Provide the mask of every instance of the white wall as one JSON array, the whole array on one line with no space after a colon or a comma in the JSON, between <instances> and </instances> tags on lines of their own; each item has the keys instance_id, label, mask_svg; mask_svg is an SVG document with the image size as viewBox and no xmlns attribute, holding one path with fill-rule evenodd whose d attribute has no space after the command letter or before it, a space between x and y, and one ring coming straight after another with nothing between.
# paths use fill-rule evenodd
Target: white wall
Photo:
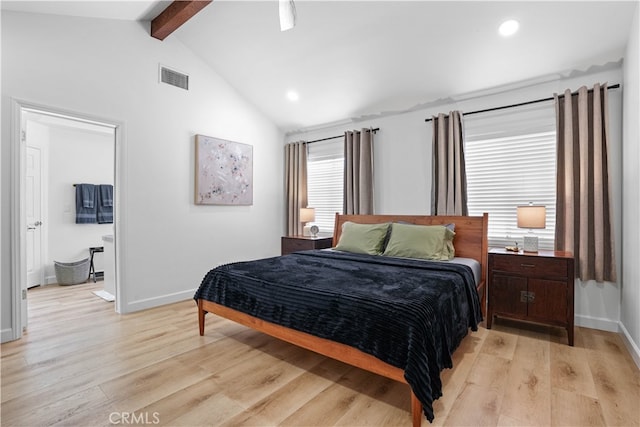
<instances>
[{"instance_id":1,"label":"white wall","mask_svg":"<svg viewBox=\"0 0 640 427\"><path fill-rule=\"evenodd\" d=\"M640 174L638 166L640 162L640 59L640 5L637 5L627 45L624 67L624 115L623 146L624 160L622 165L623 173L623 226L624 232L622 265L621 322L622 328L635 359L636 363L640 368L640 222L638 218L640 211Z\"/></svg>"},{"instance_id":2,"label":"white wall","mask_svg":"<svg viewBox=\"0 0 640 427\"><path fill-rule=\"evenodd\" d=\"M3 242L8 239L8 235L4 230L4 222L6 219L6 209L0 207L0 283L5 281L8 277L5 265L8 265L9 259L6 263L4 258L9 258L4 248L9 246ZM13 333L11 327L12 319L11 321L12 311L7 305L0 302L0 342L5 342L5 337L10 337ZM4 159L8 156L4 152L4 147L0 151L0 200L4 206L7 195L4 183L6 181ZM11 294L5 293L4 287L0 287L0 299L3 301L10 298ZM2 33L2 11L0 8L0 38ZM0 117L3 113L3 103L0 101ZM0 83L2 80L2 67L0 67ZM4 138L4 134L1 136Z\"/></svg>"},{"instance_id":3,"label":"white wall","mask_svg":"<svg viewBox=\"0 0 640 427\"><path fill-rule=\"evenodd\" d=\"M481 93L464 95L455 100L442 102L435 106L425 106L420 110L378 117L287 136L285 141L312 140L341 134L345 130L372 126L381 128L375 136L374 166L375 170L375 211L380 214L430 214L431 168L431 123L425 123L425 119L439 113L457 109L465 112L551 97L555 93L562 93L566 89L576 90L583 85L591 88L596 82L613 84L622 82L622 70L619 65L605 71L569 78L550 76L518 88L498 88ZM583 283L577 282L575 297L575 312L577 325L617 331L620 318L620 298L621 292L619 283ZM614 205L614 216L617 262L621 261L622 189L621 183L622 119L622 97L621 90L609 90L610 108L611 138L610 167ZM550 101L549 108L554 108Z\"/></svg>"},{"instance_id":4,"label":"white wall","mask_svg":"<svg viewBox=\"0 0 640 427\"><path fill-rule=\"evenodd\" d=\"M203 276L214 266L234 260L278 255L283 213L282 133L210 68L172 36L161 42L149 36L148 26L136 22L17 13L4 11L2 15L2 196L1 231L3 237L10 236L10 209L11 97L18 99L111 120L122 124L123 138L116 155L121 185L117 194L119 248L123 309L127 312L192 297ZM254 204L242 207L198 206L193 204L194 166L194 137L197 133L254 145ZM2 338L11 328L11 269L9 239L2 238ZM158 63L177 69L190 75L190 91L158 83Z\"/></svg>"},{"instance_id":5,"label":"white wall","mask_svg":"<svg viewBox=\"0 0 640 427\"><path fill-rule=\"evenodd\" d=\"M103 184L114 184L114 133L100 133L78 129L53 126L49 128L48 197L47 229L48 233L47 257L45 261L45 283L56 283L53 261L69 262L80 260L89 256L89 247L103 246L102 235L113 234L113 224L75 224L75 188L73 184L80 183ZM95 271L104 271L103 255L98 253L94 257Z\"/></svg>"},{"instance_id":6,"label":"white wall","mask_svg":"<svg viewBox=\"0 0 640 427\"><path fill-rule=\"evenodd\" d=\"M0 207L0 342L4 342L12 336L14 332L12 328L12 311L8 303L2 303L2 301L7 301L12 297L9 288L1 285L1 284L11 276L7 272L7 267L10 261L8 254L5 250L10 246L4 242L9 239L4 226L8 209ZM5 160L8 155L4 153L4 148L0 147L0 200L4 206L9 197L4 184L6 180L6 171ZM0 117L4 114L4 103L0 101ZM0 8L0 38L2 31L2 11ZM3 81L2 67L0 65L0 82ZM4 138L4 133L1 137Z\"/></svg>"}]
</instances>

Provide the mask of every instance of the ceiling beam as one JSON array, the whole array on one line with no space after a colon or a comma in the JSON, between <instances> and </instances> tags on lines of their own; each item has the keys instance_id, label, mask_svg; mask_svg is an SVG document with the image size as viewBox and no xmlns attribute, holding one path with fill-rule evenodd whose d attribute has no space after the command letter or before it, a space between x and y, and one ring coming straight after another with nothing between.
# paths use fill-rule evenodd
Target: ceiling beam
<instances>
[{"instance_id":1,"label":"ceiling beam","mask_svg":"<svg viewBox=\"0 0 640 427\"><path fill-rule=\"evenodd\" d=\"M171 3L164 11L151 21L151 36L160 40L163 40L201 10L214 0L195 0L191 1L177 0Z\"/></svg>"}]
</instances>

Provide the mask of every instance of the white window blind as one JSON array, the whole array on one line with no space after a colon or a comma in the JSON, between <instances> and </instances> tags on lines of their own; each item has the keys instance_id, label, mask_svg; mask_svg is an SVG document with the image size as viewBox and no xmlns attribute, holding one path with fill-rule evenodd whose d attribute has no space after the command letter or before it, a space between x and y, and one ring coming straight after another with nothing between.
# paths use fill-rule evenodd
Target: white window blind
<instances>
[{"instance_id":1,"label":"white window blind","mask_svg":"<svg viewBox=\"0 0 640 427\"><path fill-rule=\"evenodd\" d=\"M320 232L333 233L336 212L342 213L343 202L344 148L342 139L336 139L308 144L308 157L307 161L308 169L308 206L315 208L315 219L314 224L319 227Z\"/></svg>"},{"instance_id":2,"label":"white window blind","mask_svg":"<svg viewBox=\"0 0 640 427\"><path fill-rule=\"evenodd\" d=\"M468 205L470 215L480 215L484 212L489 212L489 225L488 229L489 245L499 247L515 245L516 240L522 248L523 238L530 230L517 228L516 206L531 204L546 206L546 229L531 230L539 239L539 249L553 249L555 227L556 171L555 115L553 107L548 105L514 113L484 118L480 117L465 121L465 157L467 177Z\"/></svg>"}]
</instances>

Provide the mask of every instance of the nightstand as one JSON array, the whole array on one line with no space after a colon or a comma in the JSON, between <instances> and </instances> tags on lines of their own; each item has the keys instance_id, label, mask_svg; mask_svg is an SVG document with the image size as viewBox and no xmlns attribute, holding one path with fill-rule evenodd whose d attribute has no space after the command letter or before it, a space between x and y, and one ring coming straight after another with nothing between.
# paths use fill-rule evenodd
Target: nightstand
<instances>
[{"instance_id":1,"label":"nightstand","mask_svg":"<svg viewBox=\"0 0 640 427\"><path fill-rule=\"evenodd\" d=\"M317 249L323 249L332 247L332 243L333 237L329 236L322 236L314 237L308 236L296 235L294 236L283 236L281 240L281 251L282 255L297 251Z\"/></svg>"},{"instance_id":2,"label":"nightstand","mask_svg":"<svg viewBox=\"0 0 640 427\"><path fill-rule=\"evenodd\" d=\"M567 328L569 346L574 346L574 258L570 252L549 251L541 250L536 253L522 252L515 253L500 248L490 249L488 256L488 302L486 326L491 329L493 317L497 316L529 321Z\"/></svg>"}]
</instances>

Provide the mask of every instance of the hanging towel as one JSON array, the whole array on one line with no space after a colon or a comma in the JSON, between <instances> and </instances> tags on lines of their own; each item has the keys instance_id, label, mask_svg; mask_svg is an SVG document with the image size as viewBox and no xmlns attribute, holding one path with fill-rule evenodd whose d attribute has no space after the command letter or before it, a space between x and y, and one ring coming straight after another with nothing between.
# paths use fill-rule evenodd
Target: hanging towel
<instances>
[{"instance_id":1,"label":"hanging towel","mask_svg":"<svg viewBox=\"0 0 640 427\"><path fill-rule=\"evenodd\" d=\"M96 192L97 196L97 223L113 223L113 185L99 185Z\"/></svg>"},{"instance_id":2,"label":"hanging towel","mask_svg":"<svg viewBox=\"0 0 640 427\"><path fill-rule=\"evenodd\" d=\"M101 203L103 207L113 207L113 186L111 185L106 185L102 184L104 185L99 185L100 196L101 198Z\"/></svg>"},{"instance_id":3,"label":"hanging towel","mask_svg":"<svg viewBox=\"0 0 640 427\"><path fill-rule=\"evenodd\" d=\"M89 223L97 223L97 212L95 199L96 195L95 186L92 184L76 184L76 224Z\"/></svg>"},{"instance_id":4,"label":"hanging towel","mask_svg":"<svg viewBox=\"0 0 640 427\"><path fill-rule=\"evenodd\" d=\"M94 208L95 190L93 184L80 184L81 191L82 203L84 208Z\"/></svg>"}]
</instances>

